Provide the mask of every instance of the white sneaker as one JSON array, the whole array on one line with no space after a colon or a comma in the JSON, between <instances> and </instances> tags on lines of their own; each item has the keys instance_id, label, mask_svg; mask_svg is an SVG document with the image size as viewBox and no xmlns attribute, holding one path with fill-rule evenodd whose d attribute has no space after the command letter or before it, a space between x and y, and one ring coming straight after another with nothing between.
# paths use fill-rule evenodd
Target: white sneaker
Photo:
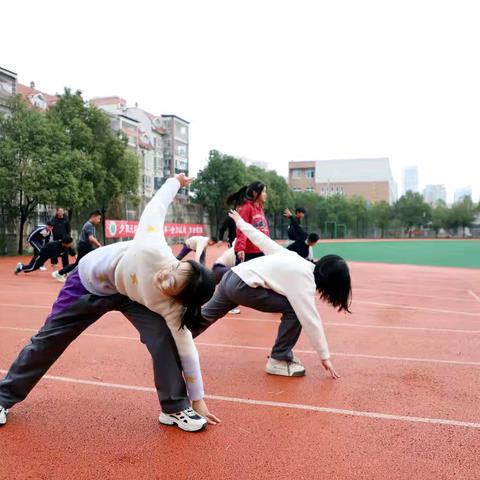
<instances>
[{"instance_id":1,"label":"white sneaker","mask_svg":"<svg viewBox=\"0 0 480 480\"><path fill-rule=\"evenodd\" d=\"M162 412L159 417L159 423L166 425L175 425L184 431L193 432L202 430L207 424L206 420L195 412L192 408L188 408L179 412L171 414L167 414Z\"/></svg>"},{"instance_id":2,"label":"white sneaker","mask_svg":"<svg viewBox=\"0 0 480 480\"><path fill-rule=\"evenodd\" d=\"M22 271L23 265L20 261L19 263L17 263L14 273L16 275Z\"/></svg>"},{"instance_id":3,"label":"white sneaker","mask_svg":"<svg viewBox=\"0 0 480 480\"><path fill-rule=\"evenodd\" d=\"M306 372L304 367L298 359L294 357L293 361L287 361L277 360L269 357L265 368L265 372L269 374L276 375L291 377L304 376Z\"/></svg>"},{"instance_id":4,"label":"white sneaker","mask_svg":"<svg viewBox=\"0 0 480 480\"><path fill-rule=\"evenodd\" d=\"M47 268L44 266L42 266L38 269L41 271L47 271Z\"/></svg>"},{"instance_id":5,"label":"white sneaker","mask_svg":"<svg viewBox=\"0 0 480 480\"><path fill-rule=\"evenodd\" d=\"M1 406L0 407L0 426L5 425L7 421L7 419L8 409L6 409Z\"/></svg>"},{"instance_id":6,"label":"white sneaker","mask_svg":"<svg viewBox=\"0 0 480 480\"><path fill-rule=\"evenodd\" d=\"M60 282L65 282L66 280L66 275L60 275L58 271L54 271L53 273L52 271L52 277L59 281Z\"/></svg>"},{"instance_id":7,"label":"white sneaker","mask_svg":"<svg viewBox=\"0 0 480 480\"><path fill-rule=\"evenodd\" d=\"M232 314L240 314L241 312L239 308L235 308L231 310L227 313Z\"/></svg>"}]
</instances>

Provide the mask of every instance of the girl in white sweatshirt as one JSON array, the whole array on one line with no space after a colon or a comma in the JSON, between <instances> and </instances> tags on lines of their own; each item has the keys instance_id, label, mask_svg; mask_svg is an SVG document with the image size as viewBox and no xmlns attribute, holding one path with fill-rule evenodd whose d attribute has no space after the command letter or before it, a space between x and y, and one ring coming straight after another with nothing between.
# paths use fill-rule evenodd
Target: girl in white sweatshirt
<instances>
[{"instance_id":1,"label":"girl in white sweatshirt","mask_svg":"<svg viewBox=\"0 0 480 480\"><path fill-rule=\"evenodd\" d=\"M77 270L70 274L44 325L17 357L4 380L0 381L0 424L5 423L8 409L25 398L34 386L75 338L104 314L113 310L121 311L139 331L141 340L147 347L153 358L155 383L162 410L159 420L164 424L174 424L187 431L203 429L207 421L214 424L219 421L208 409L203 399L204 393L198 353L189 329L200 315L200 306L213 296L215 285L212 272L193 260L181 262L176 259L166 242L163 229L167 209L180 188L188 185L190 181L183 173L167 181L148 204L141 217L136 235L132 241L117 243L97 249L82 258Z\"/></svg>"}]
</instances>

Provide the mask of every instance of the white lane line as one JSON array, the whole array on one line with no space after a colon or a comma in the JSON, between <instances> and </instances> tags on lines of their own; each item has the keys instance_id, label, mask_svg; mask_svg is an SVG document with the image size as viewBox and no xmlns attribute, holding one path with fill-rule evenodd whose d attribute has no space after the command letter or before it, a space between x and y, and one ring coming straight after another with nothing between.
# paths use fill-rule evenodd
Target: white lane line
<instances>
[{"instance_id":1,"label":"white lane line","mask_svg":"<svg viewBox=\"0 0 480 480\"><path fill-rule=\"evenodd\" d=\"M388 291L368 288L360 287L355 287L353 291L362 291L373 292L381 294L412 297L427 298L445 300L449 300L461 302L470 302L472 300L458 297L439 296L422 294L411 293L403 291L402 292L398 291Z\"/></svg>"},{"instance_id":2,"label":"white lane line","mask_svg":"<svg viewBox=\"0 0 480 480\"><path fill-rule=\"evenodd\" d=\"M390 304L375 302L368 301L354 300L353 304L360 304L399 309L414 310L430 312L450 314L471 316L480 317L480 313L474 313L468 312L447 310L431 308L414 306L402 305Z\"/></svg>"},{"instance_id":3,"label":"white lane line","mask_svg":"<svg viewBox=\"0 0 480 480\"><path fill-rule=\"evenodd\" d=\"M480 297L473 292L472 290L468 290L468 292L473 298L479 302L480 302Z\"/></svg>"},{"instance_id":4,"label":"white lane line","mask_svg":"<svg viewBox=\"0 0 480 480\"><path fill-rule=\"evenodd\" d=\"M403 357L387 356L336 352L331 352L332 356L336 356L382 360L386 360L404 362L438 363L443 364L470 366L480 366L480 362L468 361L445 360L441 359L434 359L411 357ZM239 349L254 350L271 351L271 347L252 346L229 344L208 343L202 342L195 342L197 345L209 347L226 348ZM295 349L295 353L312 354L317 354L317 352L312 350L305 350Z\"/></svg>"},{"instance_id":5,"label":"white lane line","mask_svg":"<svg viewBox=\"0 0 480 480\"><path fill-rule=\"evenodd\" d=\"M480 317L480 313L475 313L459 311L448 310L438 309L423 307L403 305L391 304L367 301L355 300L353 304L373 305L371 306L385 307L399 309L413 310L439 313L461 315ZM37 309L51 309L52 306L41 305L27 304L12 304L0 303L0 307L30 308Z\"/></svg>"},{"instance_id":6,"label":"white lane line","mask_svg":"<svg viewBox=\"0 0 480 480\"><path fill-rule=\"evenodd\" d=\"M443 328L421 327L392 326L386 325L361 324L351 323L327 322L323 322L323 325L328 326L342 327L365 328L377 329L392 330L420 331L453 333L468 334L480 334L480 330L454 329ZM238 321L240 322L245 321L249 322L272 323L278 325L280 324L280 319L277 320L261 319L238 317L230 315L226 317L229 321Z\"/></svg>"},{"instance_id":7,"label":"white lane line","mask_svg":"<svg viewBox=\"0 0 480 480\"><path fill-rule=\"evenodd\" d=\"M362 411L325 407L310 405L249 399L219 395L205 395L206 399L243 404L300 410L368 418L430 424L469 428L480 429L480 423L448 419L430 418L388 414L376 412ZM151 387L147 387L87 380L60 376L44 375L44 379L68 383L72 383L107 388L156 393L155 389ZM0 373L7 373L7 370L0 369Z\"/></svg>"},{"instance_id":8,"label":"white lane line","mask_svg":"<svg viewBox=\"0 0 480 480\"><path fill-rule=\"evenodd\" d=\"M438 359L432 359L412 357L404 357L386 356L362 354L353 353L331 352L333 355L338 356L369 359L380 360L386 360L404 362L438 363L443 364L469 366L480 366L480 362L468 361L462 361ZM263 351L271 351L271 347L255 346L232 344L226 344L202 342L195 341L196 345L206 347ZM139 341L137 337L84 333L80 336L108 339ZM15 327L0 327L0 329L30 332L38 332L34 329ZM318 354L313 350L305 350L295 349L295 353L312 354Z\"/></svg>"}]
</instances>

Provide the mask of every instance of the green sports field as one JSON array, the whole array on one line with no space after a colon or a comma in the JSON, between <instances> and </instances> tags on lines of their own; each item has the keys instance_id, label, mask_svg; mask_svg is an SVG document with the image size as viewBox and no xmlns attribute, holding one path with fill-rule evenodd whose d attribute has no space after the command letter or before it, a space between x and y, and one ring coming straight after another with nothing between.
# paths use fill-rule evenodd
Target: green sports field
<instances>
[{"instance_id":1,"label":"green sports field","mask_svg":"<svg viewBox=\"0 0 480 480\"><path fill-rule=\"evenodd\" d=\"M340 255L347 260L365 262L423 265L452 267L475 268L480 268L480 240L403 240L401 241L366 241L320 242L314 247L315 259L330 253Z\"/></svg>"}]
</instances>

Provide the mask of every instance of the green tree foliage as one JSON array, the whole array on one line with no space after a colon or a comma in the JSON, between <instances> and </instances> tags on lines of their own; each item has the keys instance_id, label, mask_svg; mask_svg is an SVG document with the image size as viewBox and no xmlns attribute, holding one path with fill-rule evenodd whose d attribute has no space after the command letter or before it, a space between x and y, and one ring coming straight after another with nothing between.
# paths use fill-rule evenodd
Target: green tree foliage
<instances>
[{"instance_id":1,"label":"green tree foliage","mask_svg":"<svg viewBox=\"0 0 480 480\"><path fill-rule=\"evenodd\" d=\"M373 204L370 210L370 216L372 224L376 227L380 229L381 234L381 238L384 238L385 230L391 222L393 213L392 207L385 201L381 201Z\"/></svg>"},{"instance_id":2,"label":"green tree foliage","mask_svg":"<svg viewBox=\"0 0 480 480\"><path fill-rule=\"evenodd\" d=\"M64 94L60 96L55 106L50 109L47 115L61 126L68 137L70 164L81 164L81 170L77 180L80 186L75 195L70 194L68 199L62 203L71 209L87 205L96 205L105 209L118 204L119 199L127 197L134 197L138 188L139 174L139 168L137 156L131 151L127 149L126 139L120 137L111 129L108 116L102 111L84 100L80 91L72 93L70 89L65 89Z\"/></svg>"},{"instance_id":3,"label":"green tree foliage","mask_svg":"<svg viewBox=\"0 0 480 480\"><path fill-rule=\"evenodd\" d=\"M409 191L397 201L395 205L395 210L396 214L408 232L409 237L411 237L413 232L413 227L421 227L426 225L430 222L431 216L431 208L429 204L425 203L421 194Z\"/></svg>"},{"instance_id":4,"label":"green tree foliage","mask_svg":"<svg viewBox=\"0 0 480 480\"><path fill-rule=\"evenodd\" d=\"M466 228L471 226L475 217L476 213L478 213L478 209L473 203L470 196L468 196L463 198L460 202L455 203L450 210L447 223L450 228L455 228L461 227L463 231L463 236L465 237Z\"/></svg>"},{"instance_id":5,"label":"green tree foliage","mask_svg":"<svg viewBox=\"0 0 480 480\"><path fill-rule=\"evenodd\" d=\"M10 106L11 114L0 119L0 200L3 212L13 219L18 219L19 231L18 252L22 253L24 227L26 222L39 204L54 203L63 190L65 181L75 181L75 171L65 171L67 156L66 152L67 140L66 136L54 121L45 117L42 113L28 108L19 96L12 99Z\"/></svg>"}]
</instances>

